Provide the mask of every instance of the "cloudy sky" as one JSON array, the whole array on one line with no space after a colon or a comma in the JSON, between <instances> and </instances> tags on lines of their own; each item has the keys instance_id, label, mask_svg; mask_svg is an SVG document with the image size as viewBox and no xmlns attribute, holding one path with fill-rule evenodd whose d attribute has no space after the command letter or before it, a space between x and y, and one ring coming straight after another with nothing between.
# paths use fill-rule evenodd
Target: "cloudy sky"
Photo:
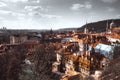
<instances>
[{"instance_id":1,"label":"cloudy sky","mask_svg":"<svg viewBox=\"0 0 120 80\"><path fill-rule=\"evenodd\" d=\"M0 0L0 28L2 27L6 27L9 29L51 29L51 28L55 29L64 28L75 27L79 27L85 24L87 20L88 24L90 22L100 21L98 20L113 19L120 18L120 0Z\"/></svg>"}]
</instances>

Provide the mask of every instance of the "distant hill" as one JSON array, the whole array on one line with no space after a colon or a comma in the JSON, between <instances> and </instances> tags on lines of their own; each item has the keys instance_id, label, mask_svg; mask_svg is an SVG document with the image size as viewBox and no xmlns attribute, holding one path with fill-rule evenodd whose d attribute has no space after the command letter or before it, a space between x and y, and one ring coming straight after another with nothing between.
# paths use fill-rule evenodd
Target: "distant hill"
<instances>
[{"instance_id":1,"label":"distant hill","mask_svg":"<svg viewBox=\"0 0 120 80\"><path fill-rule=\"evenodd\" d=\"M87 27L89 30L90 31L100 32L104 32L106 30L107 22L108 21L109 26L110 24L113 20L116 25L116 27L120 27L120 19L108 19L110 20L105 20L91 23L88 23L86 26L86 24L78 28L73 28L75 27L71 28L62 28L57 30L53 30L53 31L58 32L59 31L60 32L73 31L78 31L82 32L85 30L83 29ZM36 33L47 32L48 30L48 32L51 30L45 29L47 30L43 29L45 30L31 29L7 29L3 30L5 29L0 29L0 32L5 33L10 35L11 34L26 34L30 32L38 32Z\"/></svg>"},{"instance_id":2,"label":"distant hill","mask_svg":"<svg viewBox=\"0 0 120 80\"><path fill-rule=\"evenodd\" d=\"M105 20L91 23L88 23L86 26L86 24L81 27L77 29L78 31L83 32L85 30L83 29L87 27L89 30L90 31L103 32L106 30L107 22L108 21L108 25L110 25L110 24L113 20L116 25L116 27L120 27L120 19L109 19L111 20Z\"/></svg>"},{"instance_id":3,"label":"distant hill","mask_svg":"<svg viewBox=\"0 0 120 80\"><path fill-rule=\"evenodd\" d=\"M34 33L34 32L38 33L50 31L51 30L44 30L46 29L41 30L37 29L39 30L35 29L7 29L3 30L5 29L0 29L0 33L11 35L18 34L23 34Z\"/></svg>"},{"instance_id":4,"label":"distant hill","mask_svg":"<svg viewBox=\"0 0 120 80\"><path fill-rule=\"evenodd\" d=\"M62 32L67 31L76 31L78 29L76 28L64 28L56 30Z\"/></svg>"}]
</instances>

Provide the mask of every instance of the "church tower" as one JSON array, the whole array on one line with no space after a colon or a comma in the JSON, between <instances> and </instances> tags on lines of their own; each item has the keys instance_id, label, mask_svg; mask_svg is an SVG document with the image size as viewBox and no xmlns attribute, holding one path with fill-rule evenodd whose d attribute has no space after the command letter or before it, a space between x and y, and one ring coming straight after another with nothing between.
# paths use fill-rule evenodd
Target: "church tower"
<instances>
[{"instance_id":1,"label":"church tower","mask_svg":"<svg viewBox=\"0 0 120 80\"><path fill-rule=\"evenodd\" d=\"M110 24L109 31L110 33L112 30L115 26L115 24L113 20Z\"/></svg>"},{"instance_id":2,"label":"church tower","mask_svg":"<svg viewBox=\"0 0 120 80\"><path fill-rule=\"evenodd\" d=\"M86 20L86 24L84 29L84 33L87 34L89 32L87 22Z\"/></svg>"},{"instance_id":3,"label":"church tower","mask_svg":"<svg viewBox=\"0 0 120 80\"><path fill-rule=\"evenodd\" d=\"M115 27L115 24L113 20L110 24L110 30Z\"/></svg>"},{"instance_id":4,"label":"church tower","mask_svg":"<svg viewBox=\"0 0 120 80\"><path fill-rule=\"evenodd\" d=\"M108 20L107 19L106 26L106 32L108 32L109 28Z\"/></svg>"}]
</instances>

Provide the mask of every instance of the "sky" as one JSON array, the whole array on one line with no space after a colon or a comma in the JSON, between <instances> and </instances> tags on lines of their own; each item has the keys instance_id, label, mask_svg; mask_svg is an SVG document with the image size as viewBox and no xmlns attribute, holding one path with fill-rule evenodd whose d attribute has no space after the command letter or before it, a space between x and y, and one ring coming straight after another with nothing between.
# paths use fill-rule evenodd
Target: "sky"
<instances>
[{"instance_id":1,"label":"sky","mask_svg":"<svg viewBox=\"0 0 120 80\"><path fill-rule=\"evenodd\" d=\"M97 21L109 19L116 19L120 18L120 0L0 0L0 28L5 27L8 29L50 29L71 28L81 27L83 25L87 23L95 22Z\"/></svg>"}]
</instances>

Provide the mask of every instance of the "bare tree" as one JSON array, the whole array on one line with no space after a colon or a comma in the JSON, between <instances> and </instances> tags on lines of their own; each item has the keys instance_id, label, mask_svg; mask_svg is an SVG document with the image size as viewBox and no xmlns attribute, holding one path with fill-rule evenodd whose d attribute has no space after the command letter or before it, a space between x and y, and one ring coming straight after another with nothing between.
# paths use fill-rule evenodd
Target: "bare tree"
<instances>
[{"instance_id":1,"label":"bare tree","mask_svg":"<svg viewBox=\"0 0 120 80\"><path fill-rule=\"evenodd\" d=\"M19 80L19 74L21 71L21 65L23 58L22 54L23 56L22 52L23 54L22 49L22 47L14 47L16 48L9 49L9 50L5 52L0 55L0 80Z\"/></svg>"},{"instance_id":2,"label":"bare tree","mask_svg":"<svg viewBox=\"0 0 120 80\"><path fill-rule=\"evenodd\" d=\"M113 58L115 59L119 57L120 57L120 46L116 46L114 47L114 51Z\"/></svg>"},{"instance_id":3,"label":"bare tree","mask_svg":"<svg viewBox=\"0 0 120 80\"><path fill-rule=\"evenodd\" d=\"M107 68L105 70L101 78L101 80L111 80L109 79L115 80L119 80L120 78L120 61L119 63L120 59L120 55L119 57L111 61L111 62Z\"/></svg>"},{"instance_id":4,"label":"bare tree","mask_svg":"<svg viewBox=\"0 0 120 80\"><path fill-rule=\"evenodd\" d=\"M51 44L43 44L41 45L36 47L36 50L34 54L34 58L35 70L37 77L37 79L35 80L52 80L51 76L52 70L52 64L54 60L55 51L54 53L55 50L53 49L55 49L53 45Z\"/></svg>"}]
</instances>

